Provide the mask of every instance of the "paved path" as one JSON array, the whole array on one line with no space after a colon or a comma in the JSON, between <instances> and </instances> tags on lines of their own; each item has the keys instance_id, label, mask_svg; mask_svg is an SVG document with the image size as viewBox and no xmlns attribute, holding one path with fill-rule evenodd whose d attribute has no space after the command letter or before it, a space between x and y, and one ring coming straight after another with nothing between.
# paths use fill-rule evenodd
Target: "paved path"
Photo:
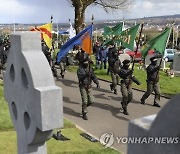
<instances>
[{"instance_id":1,"label":"paved path","mask_svg":"<svg viewBox=\"0 0 180 154\"><path fill-rule=\"evenodd\" d=\"M88 108L88 121L83 120L81 117L81 99L79 90L78 85L77 77L75 73L66 72L65 79L60 79L56 81L56 85L60 86L63 90L64 110L64 117L94 136L99 139L102 134L106 132L112 132L115 137L126 137L128 133L128 126L129 120L135 119L140 117L157 113L161 109L152 106L153 98L152 94L147 100L147 105L142 105L138 102L144 93L134 90L133 91L134 98L131 104L129 104L128 109L130 115L126 116L122 114L122 111L120 103L122 99L119 87L118 95L114 95L110 90L109 83L101 81L100 82L101 89L94 88L94 92L95 102L92 106ZM117 149L122 153L126 153L127 148L127 144L118 144L116 141L113 146L113 147ZM162 97L160 105L163 106L168 100ZM94 86L95 88L95 83Z\"/></svg>"}]
</instances>

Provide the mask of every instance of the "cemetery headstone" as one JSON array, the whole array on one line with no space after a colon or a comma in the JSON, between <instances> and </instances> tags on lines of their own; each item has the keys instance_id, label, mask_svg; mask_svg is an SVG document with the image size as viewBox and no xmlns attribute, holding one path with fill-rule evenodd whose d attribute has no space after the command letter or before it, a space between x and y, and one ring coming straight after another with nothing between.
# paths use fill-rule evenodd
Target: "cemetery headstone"
<instances>
[{"instance_id":1,"label":"cemetery headstone","mask_svg":"<svg viewBox=\"0 0 180 154\"><path fill-rule=\"evenodd\" d=\"M161 110L157 115L155 115L144 117L137 119L134 120L129 123L128 133L128 137L132 139L137 138L133 140L135 141L128 144L128 154L171 154L169 153L175 154L179 154L180 150L180 117L180 104L179 106L180 95L176 95L178 96L173 97Z\"/></svg>"},{"instance_id":2,"label":"cemetery headstone","mask_svg":"<svg viewBox=\"0 0 180 154\"><path fill-rule=\"evenodd\" d=\"M174 54L173 67L173 71L176 73L180 74L180 53L176 53Z\"/></svg>"},{"instance_id":3,"label":"cemetery headstone","mask_svg":"<svg viewBox=\"0 0 180 154\"><path fill-rule=\"evenodd\" d=\"M43 154L47 153L46 142L51 136L53 129L59 128L63 126L63 120L62 89L55 85L51 70L46 58L43 53L41 47L41 37L40 33L36 32L14 32L11 36L11 49L8 56L7 67L3 77L4 79L4 88L5 98L8 103L9 108L11 116L17 134L18 154Z\"/></svg>"}]
</instances>

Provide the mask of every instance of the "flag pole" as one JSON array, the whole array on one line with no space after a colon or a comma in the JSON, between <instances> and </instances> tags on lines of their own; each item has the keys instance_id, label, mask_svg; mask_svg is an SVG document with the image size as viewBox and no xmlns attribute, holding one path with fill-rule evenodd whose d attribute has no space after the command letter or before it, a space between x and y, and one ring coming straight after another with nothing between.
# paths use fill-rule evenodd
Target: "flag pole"
<instances>
[{"instance_id":1,"label":"flag pole","mask_svg":"<svg viewBox=\"0 0 180 154\"><path fill-rule=\"evenodd\" d=\"M143 22L141 25L141 27L139 35L138 41L136 45L135 55L133 57L133 63L131 71L132 70L133 73L134 69L135 61L135 57L138 51L139 46L141 37L142 36L142 32L144 24Z\"/></svg>"},{"instance_id":2,"label":"flag pole","mask_svg":"<svg viewBox=\"0 0 180 154\"><path fill-rule=\"evenodd\" d=\"M170 36L172 29L173 24L172 24L170 33L169 34L166 44L165 48L166 48L169 41ZM159 73L160 69L159 69L156 75L156 76L155 80L156 78L155 82L156 81ZM160 67L162 62L163 56L162 56L160 61L159 66Z\"/></svg>"},{"instance_id":3,"label":"flag pole","mask_svg":"<svg viewBox=\"0 0 180 154\"><path fill-rule=\"evenodd\" d=\"M59 32L58 25L58 19L57 22L57 50L58 48L58 43L59 35L58 30Z\"/></svg>"},{"instance_id":4,"label":"flag pole","mask_svg":"<svg viewBox=\"0 0 180 154\"><path fill-rule=\"evenodd\" d=\"M53 64L52 63L52 55L53 51L52 40L51 41L51 46L50 50L51 58L50 62L51 68ZM53 18L52 14L50 18L51 24L51 31L53 28ZM52 35L52 30L51 32L51 37ZM52 38L53 38L53 37L52 36Z\"/></svg>"},{"instance_id":5,"label":"flag pole","mask_svg":"<svg viewBox=\"0 0 180 154\"><path fill-rule=\"evenodd\" d=\"M89 66L89 73L91 72L91 60L92 62L91 57L92 50L91 52L91 53L90 53L88 62ZM94 17L92 13L91 21L92 21L91 25L93 26L94 22L93 24L94 20ZM91 78L90 74L88 77L88 83L90 83ZM90 44L91 48L92 49L92 39L90 43L91 45ZM92 31L92 33L93 33L93 32Z\"/></svg>"},{"instance_id":6,"label":"flag pole","mask_svg":"<svg viewBox=\"0 0 180 154\"><path fill-rule=\"evenodd\" d=\"M53 29L53 18L52 14L50 18L51 22L51 27L52 25L51 29ZM53 51L52 46L52 42L54 41L51 41L51 48ZM52 31L51 30L51 34L52 36ZM53 38L54 37L52 37L52 38Z\"/></svg>"},{"instance_id":7,"label":"flag pole","mask_svg":"<svg viewBox=\"0 0 180 154\"><path fill-rule=\"evenodd\" d=\"M177 29L176 38L176 48L178 45L178 36L179 30L178 29L179 25L177 25Z\"/></svg>"},{"instance_id":8,"label":"flag pole","mask_svg":"<svg viewBox=\"0 0 180 154\"><path fill-rule=\"evenodd\" d=\"M93 13L91 19L92 23L92 27L94 24L94 18ZM92 44L93 41L91 39L91 48L92 50L93 42ZM91 53L90 55L90 61L91 59ZM93 31L92 34L93 35ZM93 38L93 36L91 37ZM91 52L92 54L92 51Z\"/></svg>"}]
</instances>

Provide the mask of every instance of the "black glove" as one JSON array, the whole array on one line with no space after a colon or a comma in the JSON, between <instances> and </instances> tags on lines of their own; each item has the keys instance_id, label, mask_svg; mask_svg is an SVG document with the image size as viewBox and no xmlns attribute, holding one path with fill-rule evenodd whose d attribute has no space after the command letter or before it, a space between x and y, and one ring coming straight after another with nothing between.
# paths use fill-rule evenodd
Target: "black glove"
<instances>
[{"instance_id":1,"label":"black glove","mask_svg":"<svg viewBox=\"0 0 180 154\"><path fill-rule=\"evenodd\" d=\"M133 73L133 71L131 70L129 70L128 75L132 75Z\"/></svg>"},{"instance_id":2,"label":"black glove","mask_svg":"<svg viewBox=\"0 0 180 154\"><path fill-rule=\"evenodd\" d=\"M158 70L162 67L160 66L156 66L155 69Z\"/></svg>"},{"instance_id":3,"label":"black glove","mask_svg":"<svg viewBox=\"0 0 180 154\"><path fill-rule=\"evenodd\" d=\"M132 78L133 82L134 82L138 85L140 85L141 84L138 79L134 76L132 76Z\"/></svg>"},{"instance_id":4,"label":"black glove","mask_svg":"<svg viewBox=\"0 0 180 154\"><path fill-rule=\"evenodd\" d=\"M86 76L91 76L91 72L89 70L86 74Z\"/></svg>"}]
</instances>

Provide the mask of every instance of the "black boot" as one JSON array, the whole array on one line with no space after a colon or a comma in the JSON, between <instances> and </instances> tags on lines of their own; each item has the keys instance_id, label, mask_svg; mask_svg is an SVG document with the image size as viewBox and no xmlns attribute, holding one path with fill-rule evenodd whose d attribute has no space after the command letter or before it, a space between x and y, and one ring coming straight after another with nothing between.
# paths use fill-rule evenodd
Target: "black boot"
<instances>
[{"instance_id":1,"label":"black boot","mask_svg":"<svg viewBox=\"0 0 180 154\"><path fill-rule=\"evenodd\" d=\"M83 116L82 118L85 120L88 120L87 113L83 113L82 112Z\"/></svg>"},{"instance_id":2,"label":"black boot","mask_svg":"<svg viewBox=\"0 0 180 154\"><path fill-rule=\"evenodd\" d=\"M64 77L64 76L62 72L60 74L63 79Z\"/></svg>"},{"instance_id":3,"label":"black boot","mask_svg":"<svg viewBox=\"0 0 180 154\"><path fill-rule=\"evenodd\" d=\"M113 90L113 84L110 84L110 88L112 92Z\"/></svg>"},{"instance_id":4,"label":"black boot","mask_svg":"<svg viewBox=\"0 0 180 154\"><path fill-rule=\"evenodd\" d=\"M91 106L93 103L87 103L87 107Z\"/></svg>"},{"instance_id":5,"label":"black boot","mask_svg":"<svg viewBox=\"0 0 180 154\"><path fill-rule=\"evenodd\" d=\"M127 107L124 107L123 110L123 114L128 115L130 114L127 112Z\"/></svg>"},{"instance_id":6,"label":"black boot","mask_svg":"<svg viewBox=\"0 0 180 154\"><path fill-rule=\"evenodd\" d=\"M115 89L114 89L114 94L118 95L117 94L117 90Z\"/></svg>"},{"instance_id":7,"label":"black boot","mask_svg":"<svg viewBox=\"0 0 180 154\"><path fill-rule=\"evenodd\" d=\"M153 106L157 107L161 107L158 103L154 103Z\"/></svg>"},{"instance_id":8,"label":"black boot","mask_svg":"<svg viewBox=\"0 0 180 154\"><path fill-rule=\"evenodd\" d=\"M140 99L141 103L142 104L143 104L144 106L145 102L141 97L141 101Z\"/></svg>"}]
</instances>

